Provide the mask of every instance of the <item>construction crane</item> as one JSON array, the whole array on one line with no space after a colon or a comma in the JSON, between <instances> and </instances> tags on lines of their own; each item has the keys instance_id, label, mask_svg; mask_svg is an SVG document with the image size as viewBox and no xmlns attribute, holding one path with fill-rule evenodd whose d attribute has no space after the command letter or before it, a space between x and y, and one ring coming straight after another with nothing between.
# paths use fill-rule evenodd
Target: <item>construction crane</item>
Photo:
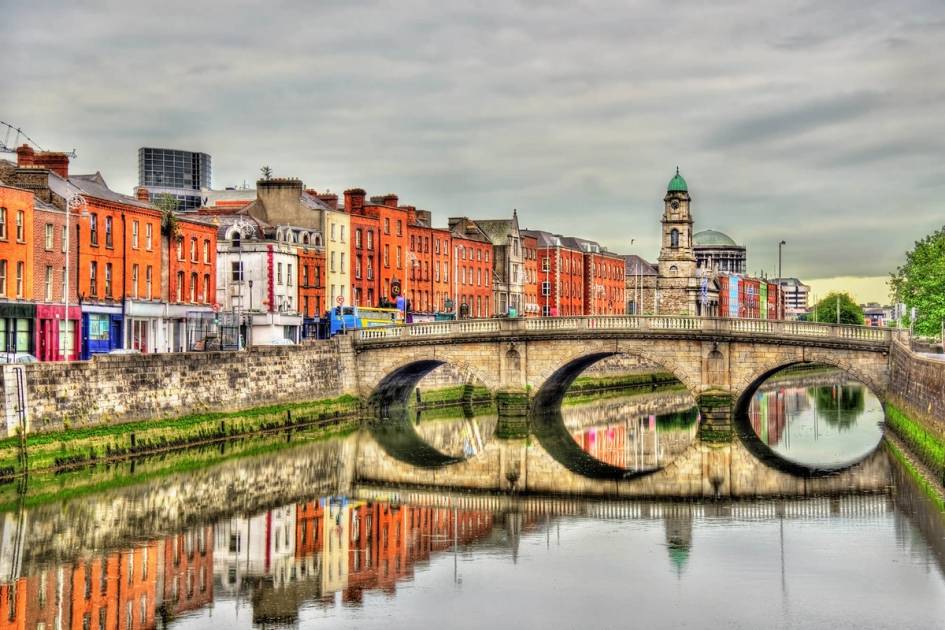
<instances>
[{"instance_id":1,"label":"construction crane","mask_svg":"<svg viewBox=\"0 0 945 630\"><path fill-rule=\"evenodd\" d=\"M15 153L18 146L19 146L21 137L36 149L40 151L45 151L37 143L18 127L4 121L0 120L0 131L5 128L2 141L0 141L0 153ZM75 149L66 155L72 158L76 158L77 156ZM10 138L14 131L15 133L12 144L10 142Z\"/></svg>"}]
</instances>

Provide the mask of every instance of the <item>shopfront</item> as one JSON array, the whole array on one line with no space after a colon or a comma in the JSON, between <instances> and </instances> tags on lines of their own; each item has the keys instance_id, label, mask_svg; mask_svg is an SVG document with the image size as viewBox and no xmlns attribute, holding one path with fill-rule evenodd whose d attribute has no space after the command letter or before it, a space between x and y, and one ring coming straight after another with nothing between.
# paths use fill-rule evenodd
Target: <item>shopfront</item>
<instances>
[{"instance_id":1,"label":"shopfront","mask_svg":"<svg viewBox=\"0 0 945 630\"><path fill-rule=\"evenodd\" d=\"M34 354L41 361L79 360L81 311L79 305L71 305L68 309L68 319L64 318L65 305L39 304L36 307Z\"/></svg>"},{"instance_id":2,"label":"shopfront","mask_svg":"<svg viewBox=\"0 0 945 630\"><path fill-rule=\"evenodd\" d=\"M82 305L81 310L82 315L81 336L81 358L86 361L96 354L103 354L122 347L123 331L123 314L120 306L108 306Z\"/></svg>"},{"instance_id":3,"label":"shopfront","mask_svg":"<svg viewBox=\"0 0 945 630\"><path fill-rule=\"evenodd\" d=\"M2 347L0 351L6 352L33 353L34 347L34 340L33 336L35 315L35 304L7 302L0 302L0 343Z\"/></svg>"},{"instance_id":4,"label":"shopfront","mask_svg":"<svg viewBox=\"0 0 945 630\"><path fill-rule=\"evenodd\" d=\"M168 339L166 322L167 314L167 305L162 303L127 300L125 306L125 348L136 349L143 353L166 352L171 350L168 344Z\"/></svg>"}]
</instances>

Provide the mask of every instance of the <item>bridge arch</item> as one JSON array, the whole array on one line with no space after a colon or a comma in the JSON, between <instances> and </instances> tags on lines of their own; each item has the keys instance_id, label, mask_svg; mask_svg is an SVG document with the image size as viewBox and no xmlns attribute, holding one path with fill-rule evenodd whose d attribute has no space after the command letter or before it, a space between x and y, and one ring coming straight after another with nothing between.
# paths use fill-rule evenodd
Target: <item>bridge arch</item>
<instances>
[{"instance_id":1,"label":"bridge arch","mask_svg":"<svg viewBox=\"0 0 945 630\"><path fill-rule=\"evenodd\" d=\"M638 358L657 368L672 374L687 390L693 397L700 389L697 374L693 374L671 358L668 353L658 357L656 352L648 351L636 346L615 345L611 343L609 348L589 349L586 343L578 350L557 361L554 367L530 381L538 388L534 398L537 407L544 406L554 406L560 403L565 393L574 381L588 368L605 359L616 356L626 356Z\"/></svg>"},{"instance_id":2,"label":"bridge arch","mask_svg":"<svg viewBox=\"0 0 945 630\"><path fill-rule=\"evenodd\" d=\"M778 360L746 374L732 385L735 403L734 410L736 419L744 415L747 411L753 395L761 385L774 375L788 368L799 365L824 365L838 369L863 385L885 405L886 382L888 377L885 371L886 363L885 355L869 366L856 365L836 354L818 353L807 353L804 357Z\"/></svg>"},{"instance_id":3,"label":"bridge arch","mask_svg":"<svg viewBox=\"0 0 945 630\"><path fill-rule=\"evenodd\" d=\"M376 383L366 383L366 389L369 393L369 403L385 405L404 403L424 377L443 365L451 365L462 374L463 385L483 384L491 390L496 389L496 385L486 376L466 361L429 352L416 354L374 367L380 377Z\"/></svg>"}]
</instances>

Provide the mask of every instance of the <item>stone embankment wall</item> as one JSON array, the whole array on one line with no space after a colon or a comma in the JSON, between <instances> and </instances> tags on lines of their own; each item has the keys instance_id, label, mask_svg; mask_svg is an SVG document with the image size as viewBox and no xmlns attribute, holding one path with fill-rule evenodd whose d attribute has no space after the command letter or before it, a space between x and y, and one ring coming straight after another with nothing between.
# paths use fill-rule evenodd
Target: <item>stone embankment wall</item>
<instances>
[{"instance_id":1,"label":"stone embankment wall","mask_svg":"<svg viewBox=\"0 0 945 630\"><path fill-rule=\"evenodd\" d=\"M912 419L922 424L930 431L945 439L945 361L925 357L913 352L897 340L893 343L890 359L890 378L888 397L891 403L898 407Z\"/></svg>"},{"instance_id":2,"label":"stone embankment wall","mask_svg":"<svg viewBox=\"0 0 945 630\"><path fill-rule=\"evenodd\" d=\"M31 364L26 366L27 404L30 432L42 432L127 421L169 418L208 411L230 411L267 405L332 398L348 393L357 394L350 337L337 337L330 340L299 346L254 348L241 352L220 352L101 356L85 362Z\"/></svg>"}]
</instances>

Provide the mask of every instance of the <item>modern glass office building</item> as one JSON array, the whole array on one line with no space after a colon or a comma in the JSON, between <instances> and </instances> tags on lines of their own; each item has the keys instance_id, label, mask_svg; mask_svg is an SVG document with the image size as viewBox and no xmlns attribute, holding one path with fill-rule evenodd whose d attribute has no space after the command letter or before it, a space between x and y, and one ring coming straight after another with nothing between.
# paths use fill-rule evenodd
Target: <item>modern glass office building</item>
<instances>
[{"instance_id":1,"label":"modern glass office building","mask_svg":"<svg viewBox=\"0 0 945 630\"><path fill-rule=\"evenodd\" d=\"M178 210L185 211L195 209L201 206L200 189L209 189L211 185L211 156L205 153L170 149L142 147L139 151L139 187L147 188L151 202L160 194L169 194L177 198L179 203Z\"/></svg>"}]
</instances>

